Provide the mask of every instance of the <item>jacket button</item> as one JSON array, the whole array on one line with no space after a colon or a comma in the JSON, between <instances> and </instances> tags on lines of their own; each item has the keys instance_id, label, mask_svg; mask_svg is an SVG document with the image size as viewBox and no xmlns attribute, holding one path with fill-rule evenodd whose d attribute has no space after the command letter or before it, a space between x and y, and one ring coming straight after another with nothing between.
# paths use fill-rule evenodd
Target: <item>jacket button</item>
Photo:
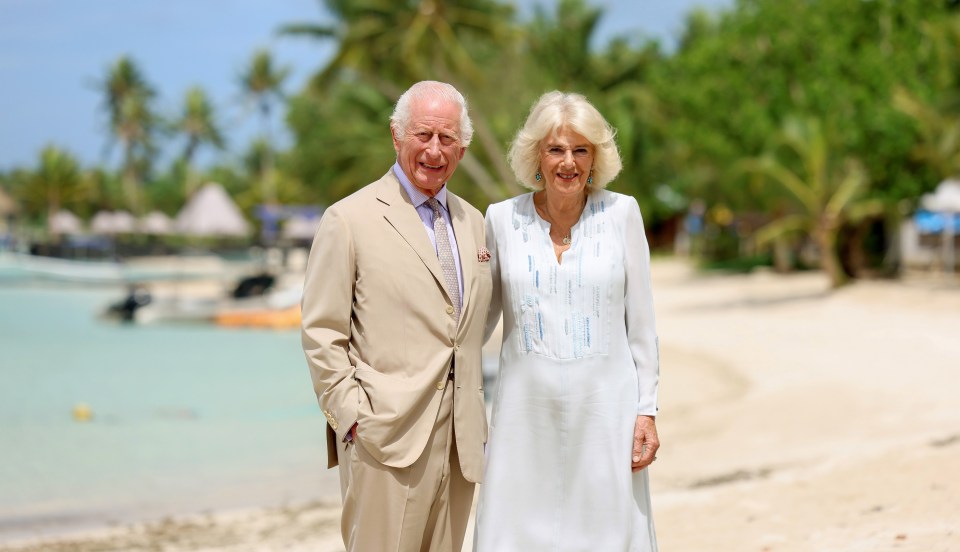
<instances>
[{"instance_id":1,"label":"jacket button","mask_svg":"<svg viewBox=\"0 0 960 552\"><path fill-rule=\"evenodd\" d=\"M451 314L451 316L454 312L454 307L452 306L447 306L446 309L447 314Z\"/></svg>"},{"instance_id":2,"label":"jacket button","mask_svg":"<svg viewBox=\"0 0 960 552\"><path fill-rule=\"evenodd\" d=\"M442 380L438 382L436 386L437 390L443 390L445 386L446 380Z\"/></svg>"}]
</instances>

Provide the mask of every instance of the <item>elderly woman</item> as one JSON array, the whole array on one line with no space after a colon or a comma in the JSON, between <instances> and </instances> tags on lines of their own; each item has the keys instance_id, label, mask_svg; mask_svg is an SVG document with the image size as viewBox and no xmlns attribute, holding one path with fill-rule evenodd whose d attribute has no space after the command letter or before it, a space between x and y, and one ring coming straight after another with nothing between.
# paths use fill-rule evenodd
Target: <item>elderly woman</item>
<instances>
[{"instance_id":1,"label":"elderly woman","mask_svg":"<svg viewBox=\"0 0 960 552\"><path fill-rule=\"evenodd\" d=\"M494 289L487 329L489 335L503 312L503 335L498 386L495 394L485 476L478 507L476 549L480 551L656 551L646 471L659 445L654 420L657 409L658 353L649 270L649 251L636 199L603 189L622 169L612 127L582 95L550 91L538 100L512 145L508 159L519 181L535 191L488 207L486 215L487 238Z\"/></svg>"}]
</instances>

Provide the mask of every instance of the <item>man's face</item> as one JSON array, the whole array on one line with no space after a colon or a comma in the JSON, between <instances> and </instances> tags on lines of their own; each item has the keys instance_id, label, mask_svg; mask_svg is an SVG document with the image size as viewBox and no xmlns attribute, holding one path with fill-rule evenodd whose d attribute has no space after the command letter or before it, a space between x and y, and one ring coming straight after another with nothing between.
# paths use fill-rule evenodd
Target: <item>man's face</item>
<instances>
[{"instance_id":1,"label":"man's face","mask_svg":"<svg viewBox=\"0 0 960 552\"><path fill-rule=\"evenodd\" d=\"M406 129L396 129L392 131L393 141L399 164L414 186L430 197L434 196L453 174L466 149L460 146L460 108L457 103L439 99L428 99L414 101L411 106L410 119Z\"/></svg>"}]
</instances>

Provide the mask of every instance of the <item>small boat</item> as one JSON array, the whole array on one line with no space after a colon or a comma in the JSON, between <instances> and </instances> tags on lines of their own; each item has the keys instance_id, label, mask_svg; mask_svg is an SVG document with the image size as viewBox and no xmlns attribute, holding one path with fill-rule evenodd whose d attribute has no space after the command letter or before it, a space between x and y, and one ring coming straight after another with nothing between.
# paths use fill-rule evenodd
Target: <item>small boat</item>
<instances>
[{"instance_id":1,"label":"small boat","mask_svg":"<svg viewBox=\"0 0 960 552\"><path fill-rule=\"evenodd\" d=\"M84 284L114 284L124 282L124 270L121 264L113 261L85 261L9 252L0 252L0 279L16 280L36 278L61 282L68 282Z\"/></svg>"},{"instance_id":2,"label":"small boat","mask_svg":"<svg viewBox=\"0 0 960 552\"><path fill-rule=\"evenodd\" d=\"M153 281L184 281L216 278L238 269L216 256L204 256L192 257L187 261L173 257L162 257L145 259L133 258L123 262L112 260L95 261L89 260L78 260L10 252L0 252L0 280L44 280L83 285L117 285Z\"/></svg>"},{"instance_id":3,"label":"small boat","mask_svg":"<svg viewBox=\"0 0 960 552\"><path fill-rule=\"evenodd\" d=\"M298 327L300 323L299 305L303 286L296 286L280 290L274 289L275 279L265 273L242 278L227 296L207 296L185 295L176 292L166 295L153 295L140 286L131 286L126 297L109 306L102 314L106 317L125 322L134 322L142 324L195 322L202 323L214 323L226 327L244 327L287 328Z\"/></svg>"},{"instance_id":4,"label":"small boat","mask_svg":"<svg viewBox=\"0 0 960 552\"><path fill-rule=\"evenodd\" d=\"M301 312L299 304L281 309L229 309L216 315L214 320L217 325L225 327L244 327L253 328L286 329L299 328L301 321Z\"/></svg>"}]
</instances>

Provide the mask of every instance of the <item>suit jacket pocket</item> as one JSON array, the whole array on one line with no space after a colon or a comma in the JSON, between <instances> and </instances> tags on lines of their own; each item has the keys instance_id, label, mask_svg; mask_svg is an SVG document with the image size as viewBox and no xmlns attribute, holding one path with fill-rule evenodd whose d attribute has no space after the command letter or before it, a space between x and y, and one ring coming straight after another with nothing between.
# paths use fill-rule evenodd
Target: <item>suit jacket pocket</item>
<instances>
[{"instance_id":1,"label":"suit jacket pocket","mask_svg":"<svg viewBox=\"0 0 960 552\"><path fill-rule=\"evenodd\" d=\"M358 368L354 375L362 390L358 412L358 432L359 440L373 457L382 463L395 467L404 467L413 463L419 456L425 446L433 427L441 395L434 387L426 387L416 380L386 375L369 368Z\"/></svg>"}]
</instances>

